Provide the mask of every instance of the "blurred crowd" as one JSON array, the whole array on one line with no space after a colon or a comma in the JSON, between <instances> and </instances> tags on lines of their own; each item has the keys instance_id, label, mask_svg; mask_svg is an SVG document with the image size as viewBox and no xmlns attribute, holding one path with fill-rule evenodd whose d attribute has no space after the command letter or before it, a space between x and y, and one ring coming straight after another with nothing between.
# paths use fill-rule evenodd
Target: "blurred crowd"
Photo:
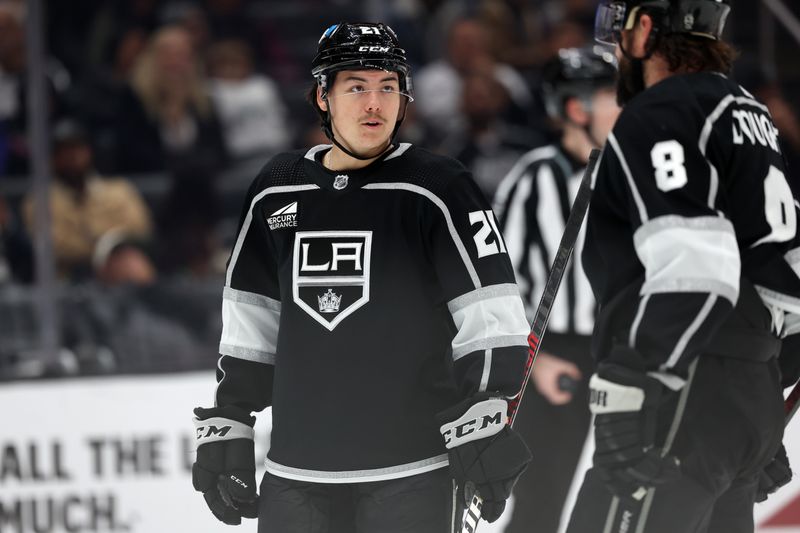
<instances>
[{"instance_id":1,"label":"blurred crowd","mask_svg":"<svg viewBox=\"0 0 800 533\"><path fill-rule=\"evenodd\" d=\"M50 228L59 287L60 334L66 357L58 372L140 372L213 367L220 325L219 294L245 191L261 164L277 152L326 142L313 111L303 99L312 80L308 71L320 33L332 22L380 17L396 30L412 61L415 99L398 137L463 161L489 199L520 154L554 139L539 91L541 67L562 48L590 44L597 0L396 0L379 2L300 0L74 0L46 3L46 84L51 143ZM33 243L39 229L31 186L25 0L0 0L0 371L0 377L47 374L48 369L25 370L25 351L33 348L36 330L30 286L36 282ZM800 168L800 127L796 101L786 100L787 89L757 61L744 53L735 73L741 83L769 106L782 135L791 169Z\"/></svg>"}]
</instances>

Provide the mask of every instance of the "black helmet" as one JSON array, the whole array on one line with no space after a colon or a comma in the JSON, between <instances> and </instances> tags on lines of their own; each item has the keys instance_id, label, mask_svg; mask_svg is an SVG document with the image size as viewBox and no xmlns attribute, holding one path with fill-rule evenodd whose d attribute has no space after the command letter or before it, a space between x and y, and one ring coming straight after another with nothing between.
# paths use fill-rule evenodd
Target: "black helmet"
<instances>
[{"instance_id":1,"label":"black helmet","mask_svg":"<svg viewBox=\"0 0 800 533\"><path fill-rule=\"evenodd\" d=\"M675 33L683 33L715 40L720 40L730 9L729 0L603 0L598 8L595 24L595 37L598 41L609 44L616 44L619 40L621 31L633 27L637 14L641 9L653 17L655 30L664 34Z\"/></svg>"},{"instance_id":2,"label":"black helmet","mask_svg":"<svg viewBox=\"0 0 800 533\"><path fill-rule=\"evenodd\" d=\"M564 105L568 97L575 97L587 102L598 88L615 86L618 66L614 54L604 47L598 45L593 47L560 49L556 57L551 60L544 66L543 73L542 92L548 115L553 118L564 118Z\"/></svg>"},{"instance_id":3,"label":"black helmet","mask_svg":"<svg viewBox=\"0 0 800 533\"><path fill-rule=\"evenodd\" d=\"M404 50L400 46L396 35L390 27L382 23L337 23L326 29L319 41L317 54L312 63L312 74L323 91L327 92L330 74L343 70L377 69L398 72L400 91L412 99L412 85L409 66Z\"/></svg>"}]
</instances>

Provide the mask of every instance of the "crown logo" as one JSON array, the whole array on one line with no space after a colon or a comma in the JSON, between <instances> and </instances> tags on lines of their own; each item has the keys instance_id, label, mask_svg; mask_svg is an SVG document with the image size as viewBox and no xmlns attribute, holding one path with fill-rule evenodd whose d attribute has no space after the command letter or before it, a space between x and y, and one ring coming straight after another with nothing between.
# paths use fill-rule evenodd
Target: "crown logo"
<instances>
[{"instance_id":1,"label":"crown logo","mask_svg":"<svg viewBox=\"0 0 800 533\"><path fill-rule=\"evenodd\" d=\"M342 296L336 295L332 289L328 289L327 293L317 297L318 299L319 311L322 313L333 313L338 312L341 304Z\"/></svg>"}]
</instances>

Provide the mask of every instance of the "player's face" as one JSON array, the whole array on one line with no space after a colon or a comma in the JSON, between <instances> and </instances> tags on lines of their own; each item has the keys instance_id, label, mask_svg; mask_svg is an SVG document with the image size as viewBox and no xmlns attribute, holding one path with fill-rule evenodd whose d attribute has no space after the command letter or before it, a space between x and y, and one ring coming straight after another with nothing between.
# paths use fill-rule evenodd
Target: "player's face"
<instances>
[{"instance_id":1,"label":"player's face","mask_svg":"<svg viewBox=\"0 0 800 533\"><path fill-rule=\"evenodd\" d=\"M377 156L385 149L389 142L405 98L400 92L398 73L380 70L339 71L329 92L327 102L318 99L318 103L323 110L328 109L334 135L338 141L351 151L362 156Z\"/></svg>"},{"instance_id":2,"label":"player's face","mask_svg":"<svg viewBox=\"0 0 800 533\"><path fill-rule=\"evenodd\" d=\"M597 142L604 143L612 129L621 111L616 99L616 93L613 87L599 89L592 95L592 117L589 127L591 136Z\"/></svg>"}]
</instances>

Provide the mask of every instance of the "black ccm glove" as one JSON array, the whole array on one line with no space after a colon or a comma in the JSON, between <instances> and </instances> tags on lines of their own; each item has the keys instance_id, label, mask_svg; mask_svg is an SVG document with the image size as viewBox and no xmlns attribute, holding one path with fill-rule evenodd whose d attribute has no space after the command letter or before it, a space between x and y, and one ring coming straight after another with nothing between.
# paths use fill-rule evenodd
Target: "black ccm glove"
<instances>
[{"instance_id":1,"label":"black ccm glove","mask_svg":"<svg viewBox=\"0 0 800 533\"><path fill-rule=\"evenodd\" d=\"M790 482L792 478L792 472L784 445L782 443L775 456L770 463L763 468L759 475L758 487L756 495L756 502L762 502L766 500L768 496Z\"/></svg>"},{"instance_id":2,"label":"black ccm glove","mask_svg":"<svg viewBox=\"0 0 800 533\"><path fill-rule=\"evenodd\" d=\"M255 480L254 429L255 418L236 407L230 406L219 408L196 408L194 421L196 428L197 456L192 469L193 485L196 490L203 493L205 500L215 517L226 524L237 525L241 523L241 517L258 518L258 498Z\"/></svg>"},{"instance_id":3,"label":"black ccm glove","mask_svg":"<svg viewBox=\"0 0 800 533\"><path fill-rule=\"evenodd\" d=\"M594 466L611 491L617 496L639 500L645 495L647 488L677 480L680 476L680 463L676 457L663 454L661 449L655 446L658 407L672 395L676 394L656 379L647 375L642 371L615 364L601 363L590 381L590 409L595 415L595 451L593 460Z\"/></svg>"},{"instance_id":4,"label":"black ccm glove","mask_svg":"<svg viewBox=\"0 0 800 533\"><path fill-rule=\"evenodd\" d=\"M508 424L507 400L482 393L438 414L442 432L449 455L450 472L459 487L459 492L465 496L465 486L471 482L483 499L482 518L491 523L500 517L514 485L531 460L531 453L522 439Z\"/></svg>"}]
</instances>

